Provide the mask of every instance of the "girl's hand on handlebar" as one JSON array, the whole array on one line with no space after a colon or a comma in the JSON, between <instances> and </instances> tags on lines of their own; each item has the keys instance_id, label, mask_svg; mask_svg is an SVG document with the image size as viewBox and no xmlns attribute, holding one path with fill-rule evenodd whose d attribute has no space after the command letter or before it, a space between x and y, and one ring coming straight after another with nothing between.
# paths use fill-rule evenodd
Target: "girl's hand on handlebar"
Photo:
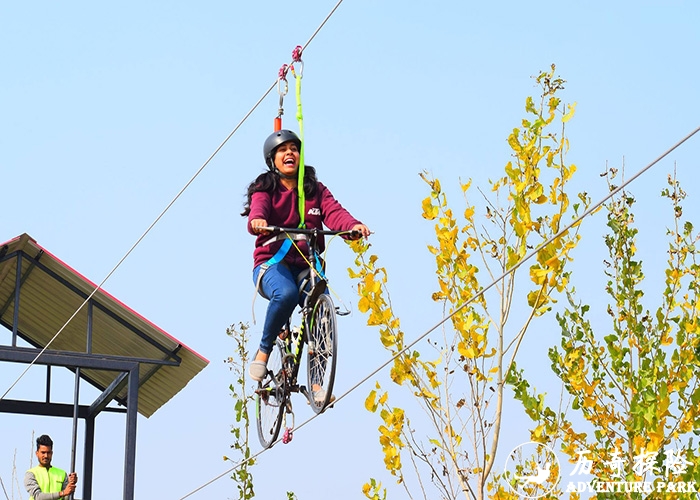
<instances>
[{"instance_id":1,"label":"girl's hand on handlebar","mask_svg":"<svg viewBox=\"0 0 700 500\"><path fill-rule=\"evenodd\" d=\"M268 222L264 219L254 219L250 221L252 231L256 234L269 234L270 232L267 227L268 227Z\"/></svg>"},{"instance_id":2,"label":"girl's hand on handlebar","mask_svg":"<svg viewBox=\"0 0 700 500\"><path fill-rule=\"evenodd\" d=\"M362 237L368 238L371 233L369 229L366 225L362 224L358 224L353 226L351 230L352 232L351 239L358 239Z\"/></svg>"}]
</instances>

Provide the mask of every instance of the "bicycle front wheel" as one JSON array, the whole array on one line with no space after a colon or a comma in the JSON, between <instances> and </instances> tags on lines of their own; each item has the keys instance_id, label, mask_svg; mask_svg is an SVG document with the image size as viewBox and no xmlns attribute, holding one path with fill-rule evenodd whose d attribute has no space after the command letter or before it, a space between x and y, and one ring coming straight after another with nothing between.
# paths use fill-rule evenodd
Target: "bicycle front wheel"
<instances>
[{"instance_id":1,"label":"bicycle front wheel","mask_svg":"<svg viewBox=\"0 0 700 500\"><path fill-rule=\"evenodd\" d=\"M321 294L314 307L309 321L307 355L308 385L308 394L309 402L315 413L322 413L333 399L332 393L335 375L337 352L337 337L336 312L331 297L327 294Z\"/></svg>"},{"instance_id":2,"label":"bicycle front wheel","mask_svg":"<svg viewBox=\"0 0 700 500\"><path fill-rule=\"evenodd\" d=\"M261 445L265 448L271 447L278 437L284 416L284 412L287 395L285 385L286 378L282 372L282 352L280 347L276 342L267 362L268 372L272 372L272 377L268 375L263 381L258 383L258 388L256 392L256 417L258 434Z\"/></svg>"}]
</instances>

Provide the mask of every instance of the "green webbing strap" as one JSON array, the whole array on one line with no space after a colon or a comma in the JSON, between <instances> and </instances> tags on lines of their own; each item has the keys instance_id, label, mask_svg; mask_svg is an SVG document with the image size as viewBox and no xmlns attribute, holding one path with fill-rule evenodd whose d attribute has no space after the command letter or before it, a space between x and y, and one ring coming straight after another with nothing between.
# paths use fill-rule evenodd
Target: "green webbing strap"
<instances>
[{"instance_id":1,"label":"green webbing strap","mask_svg":"<svg viewBox=\"0 0 700 500\"><path fill-rule=\"evenodd\" d=\"M296 117L299 123L300 138L301 142L300 158L298 172L298 208L300 219L299 227L301 228L305 227L305 199L304 182L305 170L304 153L305 145L303 127L303 120L301 96L301 82L302 76L301 71L298 75L292 70L296 80L296 89L297 111Z\"/></svg>"}]
</instances>

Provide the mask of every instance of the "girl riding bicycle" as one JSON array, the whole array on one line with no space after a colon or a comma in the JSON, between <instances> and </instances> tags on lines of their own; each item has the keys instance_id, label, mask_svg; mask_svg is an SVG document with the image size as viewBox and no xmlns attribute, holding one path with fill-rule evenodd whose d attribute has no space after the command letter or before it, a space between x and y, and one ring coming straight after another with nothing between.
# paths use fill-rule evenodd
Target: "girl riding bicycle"
<instances>
[{"instance_id":1,"label":"girl riding bicycle","mask_svg":"<svg viewBox=\"0 0 700 500\"><path fill-rule=\"evenodd\" d=\"M272 134L265 140L263 148L264 158L269 170L261 174L247 188L247 199L241 216L248 216L248 231L257 236L255 244L253 279L259 292L269 301L259 348L249 368L251 379L261 382L267 373L267 361L275 340L300 300L297 278L301 271L309 268L304 259L308 249L305 241L296 242L301 252L283 247L283 238L276 240L264 228L271 226L286 227L298 227L300 223L298 181L301 141L293 131L281 130ZM368 238L370 229L351 215L316 177L315 168L305 165L303 184L305 199L304 216L306 227L322 229L324 224L331 230L354 231ZM324 244L321 239L318 250L323 251Z\"/></svg>"}]
</instances>

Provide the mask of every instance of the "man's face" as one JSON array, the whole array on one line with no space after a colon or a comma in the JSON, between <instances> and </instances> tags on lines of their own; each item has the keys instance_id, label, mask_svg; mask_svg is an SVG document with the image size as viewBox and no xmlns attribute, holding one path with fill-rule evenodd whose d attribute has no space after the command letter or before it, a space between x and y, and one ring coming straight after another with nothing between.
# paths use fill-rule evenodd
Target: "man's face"
<instances>
[{"instance_id":1,"label":"man's face","mask_svg":"<svg viewBox=\"0 0 700 500\"><path fill-rule=\"evenodd\" d=\"M53 452L51 447L43 445L40 445L39 449L35 452L40 465L44 467L50 467L51 463Z\"/></svg>"}]
</instances>

